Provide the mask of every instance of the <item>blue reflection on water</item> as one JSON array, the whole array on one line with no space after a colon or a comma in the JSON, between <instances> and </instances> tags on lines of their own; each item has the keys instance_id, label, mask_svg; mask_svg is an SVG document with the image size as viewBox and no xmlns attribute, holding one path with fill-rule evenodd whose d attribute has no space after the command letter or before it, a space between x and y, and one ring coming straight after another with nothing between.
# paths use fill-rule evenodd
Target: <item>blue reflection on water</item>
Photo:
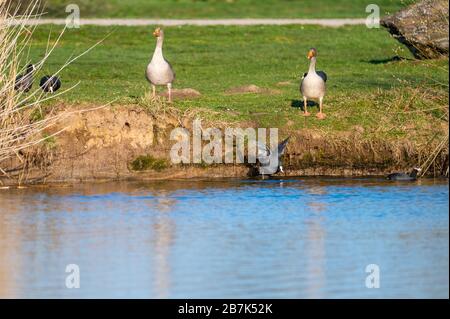
<instances>
[{"instance_id":1,"label":"blue reflection on water","mask_svg":"<svg viewBox=\"0 0 450 319\"><path fill-rule=\"evenodd\" d=\"M323 179L192 181L137 183L114 183L43 189L8 190L0 192L0 297L67 298L79 297L176 298L365 298L429 297L448 298L449 279L448 230L448 186L447 182L423 181L418 183L396 184L374 179ZM65 266L73 263L79 265L81 273L81 289L65 288ZM377 264L380 268L380 289L368 289L365 285L367 264Z\"/></svg>"}]
</instances>

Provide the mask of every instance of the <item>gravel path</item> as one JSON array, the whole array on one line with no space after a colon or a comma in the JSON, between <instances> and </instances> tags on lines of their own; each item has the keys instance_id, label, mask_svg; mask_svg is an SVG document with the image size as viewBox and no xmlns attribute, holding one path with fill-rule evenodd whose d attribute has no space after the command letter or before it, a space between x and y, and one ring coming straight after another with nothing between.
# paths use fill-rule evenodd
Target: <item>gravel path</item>
<instances>
[{"instance_id":1,"label":"gravel path","mask_svg":"<svg viewBox=\"0 0 450 319\"><path fill-rule=\"evenodd\" d=\"M80 19L80 25L116 26L145 26L156 25L169 26L192 25L200 26L221 25L239 25L243 26L250 25L287 25L291 24L302 25L318 25L332 27L339 27L345 25L360 25L365 23L365 19ZM28 25L45 24L65 25L65 19L40 19L30 21Z\"/></svg>"}]
</instances>

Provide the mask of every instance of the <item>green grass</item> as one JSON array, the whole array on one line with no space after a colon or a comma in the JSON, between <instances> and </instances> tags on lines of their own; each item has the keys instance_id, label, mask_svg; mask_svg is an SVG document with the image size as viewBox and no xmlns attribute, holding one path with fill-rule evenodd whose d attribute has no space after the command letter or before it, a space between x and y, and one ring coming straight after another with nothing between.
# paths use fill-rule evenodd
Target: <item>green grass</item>
<instances>
[{"instance_id":1,"label":"green grass","mask_svg":"<svg viewBox=\"0 0 450 319\"><path fill-rule=\"evenodd\" d=\"M250 121L260 126L273 127L312 128L331 132L351 130L355 126L362 126L368 136L375 133L388 137L404 137L411 133L409 126L413 125L424 134L426 128L435 129L439 123L438 119L443 113L437 109L448 101L448 59L433 61L417 61L383 29L368 29L363 26L328 28L313 26L255 26L251 27L178 27L166 28L165 54L177 73L175 88L193 88L202 92L202 97L194 100L176 101L175 106L181 109L196 108L216 111L220 119L232 121ZM143 27L84 27L80 29L69 29L41 73L53 73L68 57L81 52L110 33L109 37L99 46L62 72L63 89L80 82L75 89L52 102L77 104L86 102L100 105L117 98L116 104L137 104L150 88L144 77L144 72L154 50L155 42L151 34L152 29ZM298 107L300 96L298 87L301 75L308 69L307 50L313 46L318 49L318 68L326 71L329 78L325 103L326 120L320 121L314 118L303 118ZM54 39L60 29L56 27L42 26L35 32L29 56L34 60L44 55L50 29ZM279 94L250 94L230 95L223 93L230 88L250 84L279 91ZM399 61L390 61L397 54L407 59ZM288 85L280 86L276 83L288 81Z\"/></svg>"},{"instance_id":2,"label":"green grass","mask_svg":"<svg viewBox=\"0 0 450 319\"><path fill-rule=\"evenodd\" d=\"M370 0L79 0L75 2L80 6L82 18L92 17L151 18L341 18L356 17L363 18L367 16L365 9L368 4L375 3L380 6L381 14L393 12L402 7L404 2L408 3L412 0L379 0L375 2ZM66 17L65 6L71 1L63 0L47 0L46 12L53 17Z\"/></svg>"}]
</instances>

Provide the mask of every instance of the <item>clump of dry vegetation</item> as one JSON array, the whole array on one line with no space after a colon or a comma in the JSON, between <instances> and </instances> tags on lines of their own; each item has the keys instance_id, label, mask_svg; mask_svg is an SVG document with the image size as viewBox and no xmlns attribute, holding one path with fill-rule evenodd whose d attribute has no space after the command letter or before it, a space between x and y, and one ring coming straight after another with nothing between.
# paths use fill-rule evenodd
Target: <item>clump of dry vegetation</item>
<instances>
[{"instance_id":1,"label":"clump of dry vegetation","mask_svg":"<svg viewBox=\"0 0 450 319\"><path fill-rule=\"evenodd\" d=\"M36 110L40 109L40 102L46 98L41 95L39 91L33 91L27 94L21 91L15 91L16 78L19 73L25 72L25 68L20 66L22 64L26 65L25 57L25 49L33 33L33 29L26 26L27 20L39 10L37 2L31 3L24 9L24 5L15 7L13 12L11 1L0 0L0 172L8 176L1 164L11 157L15 156L23 160L21 152L25 149L35 145L46 138L42 136L42 132L54 122L55 117L40 118L33 121L31 115L36 114ZM35 65L37 69L45 61L41 61ZM13 18L16 23L12 25ZM21 16L18 12L24 12Z\"/></svg>"},{"instance_id":2,"label":"clump of dry vegetation","mask_svg":"<svg viewBox=\"0 0 450 319\"><path fill-rule=\"evenodd\" d=\"M71 90L74 86L51 95L46 95L37 84L38 79L33 79L34 83L30 90L16 90L17 76L25 74L28 65L33 64L35 69L33 76L41 69L58 44L65 30L63 29L54 43L48 46L42 57L37 61L30 61L27 56L27 52L35 27L27 25L29 20L39 18L42 8L39 0L22 1L19 5L13 1L0 0L0 176L5 176L11 179L17 179L19 183L24 175L23 171L31 165L40 166L44 163L48 163L51 156L50 152L54 147L54 137L63 131L63 129L48 135L47 130L64 117L68 116L71 112L59 110L56 105L43 107L44 102ZM98 43L78 56L67 61L54 73L55 77L68 65L91 50ZM21 164L20 168L16 167L12 168L7 161L15 158ZM21 174L11 174L10 170L16 172L22 170Z\"/></svg>"},{"instance_id":3,"label":"clump of dry vegetation","mask_svg":"<svg viewBox=\"0 0 450 319\"><path fill-rule=\"evenodd\" d=\"M444 66L437 64L432 61L424 62L425 66L430 70L429 74L437 74L442 79L448 78L448 39L449 6L447 1L421 0L423 1L405 1L409 6L400 12L382 19L382 25L388 28L393 37L405 44L417 59L428 59L443 60L447 62ZM440 175L449 176L449 163L448 156L449 152L448 117L449 111L448 80L444 82L435 80L425 75L424 80L430 84L415 89L405 101L401 101L404 106L403 114L412 114L420 112L433 115L447 125L447 131L445 135L440 132L428 137L419 151L419 164L422 169L422 175L431 173L435 176ZM426 101L431 106L425 109L415 109L410 107L417 101Z\"/></svg>"}]
</instances>

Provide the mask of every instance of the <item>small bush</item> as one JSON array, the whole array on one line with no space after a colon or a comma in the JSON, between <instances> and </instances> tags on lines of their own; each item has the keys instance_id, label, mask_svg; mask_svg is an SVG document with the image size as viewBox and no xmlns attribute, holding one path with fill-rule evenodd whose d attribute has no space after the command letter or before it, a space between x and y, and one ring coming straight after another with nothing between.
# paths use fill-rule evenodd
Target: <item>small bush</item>
<instances>
[{"instance_id":1,"label":"small bush","mask_svg":"<svg viewBox=\"0 0 450 319\"><path fill-rule=\"evenodd\" d=\"M135 159L131 164L131 166L132 170L139 171L151 170L160 171L167 168L168 166L166 160L162 159L156 159L150 155L146 155L144 156L140 156Z\"/></svg>"}]
</instances>

